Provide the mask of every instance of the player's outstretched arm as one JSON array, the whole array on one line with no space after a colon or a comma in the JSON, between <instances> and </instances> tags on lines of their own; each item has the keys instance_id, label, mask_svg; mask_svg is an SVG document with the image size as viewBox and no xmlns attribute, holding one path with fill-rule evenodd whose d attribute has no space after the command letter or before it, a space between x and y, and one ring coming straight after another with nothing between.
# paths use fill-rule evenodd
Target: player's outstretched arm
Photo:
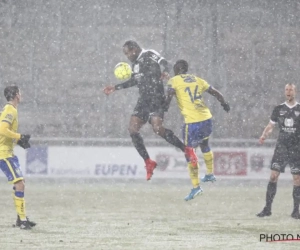
<instances>
[{"instance_id":1,"label":"player's outstretched arm","mask_svg":"<svg viewBox=\"0 0 300 250\"><path fill-rule=\"evenodd\" d=\"M224 97L221 92L218 91L218 90L211 86L211 87L206 91L210 94L215 97L216 97L216 98L221 104L223 108L227 113L228 111L229 113L230 109L229 103L225 101Z\"/></svg>"},{"instance_id":2,"label":"player's outstretched arm","mask_svg":"<svg viewBox=\"0 0 300 250\"><path fill-rule=\"evenodd\" d=\"M259 144L263 144L266 139L271 133L273 131L274 125L272 122L269 122L269 123L265 128L260 138L259 139Z\"/></svg>"},{"instance_id":3,"label":"player's outstretched arm","mask_svg":"<svg viewBox=\"0 0 300 250\"><path fill-rule=\"evenodd\" d=\"M107 95L109 95L115 91L118 90L127 88L137 85L137 81L135 80L134 75L130 78L130 79L122 83L118 84L114 86L110 85L111 86L106 86L103 90L103 92Z\"/></svg>"}]
</instances>

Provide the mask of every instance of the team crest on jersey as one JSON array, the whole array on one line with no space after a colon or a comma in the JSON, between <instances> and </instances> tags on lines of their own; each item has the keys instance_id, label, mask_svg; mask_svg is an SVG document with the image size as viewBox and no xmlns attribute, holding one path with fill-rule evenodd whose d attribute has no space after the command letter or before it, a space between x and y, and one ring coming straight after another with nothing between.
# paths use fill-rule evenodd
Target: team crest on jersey
<instances>
[{"instance_id":1,"label":"team crest on jersey","mask_svg":"<svg viewBox=\"0 0 300 250\"><path fill-rule=\"evenodd\" d=\"M151 58L156 61L157 61L159 57L157 55L153 54L152 53Z\"/></svg>"},{"instance_id":2,"label":"team crest on jersey","mask_svg":"<svg viewBox=\"0 0 300 250\"><path fill-rule=\"evenodd\" d=\"M279 114L280 112L280 115L282 115L286 114L287 111L284 110L280 110Z\"/></svg>"},{"instance_id":3,"label":"team crest on jersey","mask_svg":"<svg viewBox=\"0 0 300 250\"><path fill-rule=\"evenodd\" d=\"M286 118L284 121L284 125L287 127L293 127L294 123L293 119L292 118L288 119L290 118Z\"/></svg>"},{"instance_id":4,"label":"team crest on jersey","mask_svg":"<svg viewBox=\"0 0 300 250\"><path fill-rule=\"evenodd\" d=\"M6 120L8 120L12 121L13 119L13 115L11 114L7 114L5 117Z\"/></svg>"},{"instance_id":5,"label":"team crest on jersey","mask_svg":"<svg viewBox=\"0 0 300 250\"><path fill-rule=\"evenodd\" d=\"M134 65L133 72L135 73L139 73L139 64L135 64L137 65Z\"/></svg>"},{"instance_id":6,"label":"team crest on jersey","mask_svg":"<svg viewBox=\"0 0 300 250\"><path fill-rule=\"evenodd\" d=\"M300 112L298 111L294 111L294 112L297 118L299 116Z\"/></svg>"}]
</instances>

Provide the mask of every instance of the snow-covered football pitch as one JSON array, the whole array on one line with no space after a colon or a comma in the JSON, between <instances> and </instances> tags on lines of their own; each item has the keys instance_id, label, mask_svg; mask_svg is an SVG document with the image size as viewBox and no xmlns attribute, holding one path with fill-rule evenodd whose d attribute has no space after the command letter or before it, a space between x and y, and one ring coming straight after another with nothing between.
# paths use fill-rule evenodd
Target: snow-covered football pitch
<instances>
[{"instance_id":1,"label":"snow-covered football pitch","mask_svg":"<svg viewBox=\"0 0 300 250\"><path fill-rule=\"evenodd\" d=\"M300 232L300 220L291 219L290 215L292 208L292 182L280 181L278 187L273 207L273 216L265 218L258 218L254 215L263 208L267 181L233 181L218 179L217 183L203 183L204 194L188 202L183 199L190 189L189 180L155 180L155 176L151 182L139 180L126 181L118 180L84 179L46 179L26 178L26 205L29 218L38 223L36 227L30 231L26 231L11 227L15 219L11 187L4 178L0 178L0 250L31 249L73 249L107 249L111 250L120 249L128 250L207 249L300 249L300 241L276 242L270 242L260 241L261 235L290 234L296 237Z\"/></svg>"}]
</instances>

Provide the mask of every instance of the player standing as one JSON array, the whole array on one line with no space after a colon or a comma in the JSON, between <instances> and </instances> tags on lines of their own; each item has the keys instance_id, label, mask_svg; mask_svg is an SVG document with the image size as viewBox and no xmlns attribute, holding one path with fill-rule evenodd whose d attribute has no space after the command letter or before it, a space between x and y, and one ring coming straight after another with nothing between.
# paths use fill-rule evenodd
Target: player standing
<instances>
[{"instance_id":1,"label":"player standing","mask_svg":"<svg viewBox=\"0 0 300 250\"><path fill-rule=\"evenodd\" d=\"M16 226L20 227L20 229L30 229L37 224L29 220L26 216L25 207L24 191L25 187L24 180L22 173L20 169L18 158L14 155L13 150L16 143L25 149L30 147L29 140L31 135L25 135L17 133L18 125L18 116L17 107L21 99L21 94L19 88L16 86L7 86L4 91L4 95L8 103L4 107L0 114L0 167L6 176L9 182L13 184L14 194L14 202L16 209L17 213L17 217Z\"/></svg>"},{"instance_id":2,"label":"player standing","mask_svg":"<svg viewBox=\"0 0 300 250\"><path fill-rule=\"evenodd\" d=\"M296 86L293 84L287 84L285 87L285 93L286 101L283 103L275 107L272 113L269 124L265 128L259 140L259 144L263 144L266 139L272 131L276 122L279 127L279 133L271 164L271 172L266 194L266 204L262 211L256 215L259 217L271 216L271 206L277 190L277 183L280 173L284 173L286 165L289 165L291 173L293 177L293 183L294 185L292 194L294 203L294 205L291 217L296 219L300 219L299 209L300 197L300 115L300 104L295 100L296 92Z\"/></svg>"},{"instance_id":3,"label":"player standing","mask_svg":"<svg viewBox=\"0 0 300 250\"><path fill-rule=\"evenodd\" d=\"M215 181L216 179L213 173L213 153L209 146L209 137L212 132L212 115L209 109L204 103L202 94L206 92L217 98L223 107L225 111L229 112L230 108L229 104L225 102L223 95L217 90L211 86L204 80L192 74L187 74L188 70L188 63L184 60L178 60L173 67L175 76L168 81L168 86L167 105L169 105L174 95L176 96L178 106L185 121L183 128L183 139L186 146L196 148L200 146L206 166L207 172L202 181L204 182L211 181ZM198 178L199 164L193 166L188 162L188 167L193 188L190 193L185 198L186 201L193 199L197 195L203 192L200 186L199 176Z\"/></svg>"},{"instance_id":4,"label":"player standing","mask_svg":"<svg viewBox=\"0 0 300 250\"><path fill-rule=\"evenodd\" d=\"M168 67L168 63L160 54L153 50L147 50L143 49L134 41L128 40L123 46L123 52L132 63L133 74L131 78L123 83L112 86L108 86L104 88L104 92L107 96L116 90L123 89L134 86L138 87L140 96L130 120L129 131L134 146L145 162L147 174L146 180L150 180L157 165L155 161L151 160L145 146L142 138L139 132L145 123L149 122L152 126L154 132L163 138L169 143L182 150L193 165L197 164L198 160L193 148L187 147L176 137L172 131L163 127L163 120L165 108L165 96L163 83L161 77L168 77L169 68ZM161 73L161 66L165 68Z\"/></svg>"}]
</instances>

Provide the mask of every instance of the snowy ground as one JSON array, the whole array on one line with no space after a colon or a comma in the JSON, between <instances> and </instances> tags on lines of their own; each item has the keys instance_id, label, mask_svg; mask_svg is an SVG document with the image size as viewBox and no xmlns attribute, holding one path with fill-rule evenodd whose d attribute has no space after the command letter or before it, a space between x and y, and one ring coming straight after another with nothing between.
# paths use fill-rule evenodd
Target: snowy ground
<instances>
[{"instance_id":1,"label":"snowy ground","mask_svg":"<svg viewBox=\"0 0 300 250\"><path fill-rule=\"evenodd\" d=\"M206 193L189 202L182 200L190 188L188 182L180 183L176 181L168 182L154 180L150 183L145 181L133 181L129 182L119 181L83 180L66 180L60 179L55 181L31 179L27 178L27 209L29 217L38 223L37 227L30 231L24 231L11 226L15 218L11 196L11 186L7 184L4 178L0 178L0 249L65 249L122 249L127 250L194 249L300 249L300 242L281 242L273 243L259 242L260 233L291 233L295 235L300 232L300 222L290 218L292 203L291 191L293 186L285 181L280 183L274 205L272 217L262 219L256 218L255 213L262 209L264 202L266 182L251 182L243 183L224 181L219 180L216 184L202 184Z\"/></svg>"}]
</instances>

